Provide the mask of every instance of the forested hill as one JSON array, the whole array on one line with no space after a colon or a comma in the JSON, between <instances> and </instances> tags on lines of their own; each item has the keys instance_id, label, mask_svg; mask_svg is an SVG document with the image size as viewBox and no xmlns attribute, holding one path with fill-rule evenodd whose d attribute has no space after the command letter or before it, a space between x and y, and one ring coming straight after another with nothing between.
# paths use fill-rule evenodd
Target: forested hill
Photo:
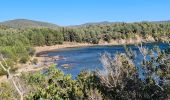
<instances>
[{"instance_id":1,"label":"forested hill","mask_svg":"<svg viewBox=\"0 0 170 100\"><path fill-rule=\"evenodd\" d=\"M165 20L167 21L153 21L153 23L170 23L170 20Z\"/></svg>"},{"instance_id":2,"label":"forested hill","mask_svg":"<svg viewBox=\"0 0 170 100\"><path fill-rule=\"evenodd\" d=\"M25 19L16 19L14 20L10 20L2 22L0 24L3 25L14 28L43 28L41 27L50 28L55 28L59 26L51 23L38 21L31 20Z\"/></svg>"},{"instance_id":3,"label":"forested hill","mask_svg":"<svg viewBox=\"0 0 170 100\"><path fill-rule=\"evenodd\" d=\"M83 27L96 25L109 25L118 24L122 24L126 22L111 22L107 21L103 21L101 22L90 22L83 24L73 26L76 27L78 26ZM147 21L137 22L133 22L136 23L170 23L170 20L166 20L164 21ZM131 23L133 23L132 21ZM130 24L130 23L129 22L129 24Z\"/></svg>"},{"instance_id":4,"label":"forested hill","mask_svg":"<svg viewBox=\"0 0 170 100\"><path fill-rule=\"evenodd\" d=\"M74 25L77 26L83 26L96 25L107 25L111 24L122 23L120 22L111 22L107 21L104 21L100 22L89 22L84 24L78 25Z\"/></svg>"}]
</instances>

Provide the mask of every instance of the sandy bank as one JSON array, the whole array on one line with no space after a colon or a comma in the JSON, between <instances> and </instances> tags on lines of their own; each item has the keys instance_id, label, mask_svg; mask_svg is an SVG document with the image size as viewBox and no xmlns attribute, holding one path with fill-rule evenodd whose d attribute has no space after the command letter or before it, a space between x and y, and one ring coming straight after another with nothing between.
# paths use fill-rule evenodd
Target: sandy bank
<instances>
[{"instance_id":1,"label":"sandy bank","mask_svg":"<svg viewBox=\"0 0 170 100\"><path fill-rule=\"evenodd\" d=\"M59 44L50 46L41 46L35 47L36 53L48 51L52 51L53 50L67 48L76 47L80 47L93 46L93 44L86 43L82 43L68 42L64 42L63 44Z\"/></svg>"},{"instance_id":2,"label":"sandy bank","mask_svg":"<svg viewBox=\"0 0 170 100\"><path fill-rule=\"evenodd\" d=\"M139 37L134 38L136 39L122 39L112 40L108 43L109 42L99 41L99 44L82 43L70 42L65 42L62 44L55 45L51 46L41 46L35 47L36 53L44 52L48 51L52 51L54 50L67 48L80 47L94 46L98 46L111 45L120 45L131 44L135 44L143 42L152 42L156 41L151 37L148 37L148 39L143 39Z\"/></svg>"}]
</instances>

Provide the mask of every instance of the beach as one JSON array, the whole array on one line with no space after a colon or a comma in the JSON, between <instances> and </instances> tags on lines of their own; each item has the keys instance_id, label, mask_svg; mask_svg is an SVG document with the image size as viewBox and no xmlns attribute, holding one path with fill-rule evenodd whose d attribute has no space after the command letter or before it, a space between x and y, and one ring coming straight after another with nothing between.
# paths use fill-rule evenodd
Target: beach
<instances>
[{"instance_id":1,"label":"beach","mask_svg":"<svg viewBox=\"0 0 170 100\"><path fill-rule=\"evenodd\" d=\"M150 42L154 42L156 41L152 38L154 37L148 36L148 38L146 39L144 39L138 36L137 35L135 39L129 38L131 39L121 39L111 40L109 43L101 40L98 44L85 43L69 42L65 42L62 44L58 44L50 46L38 46L34 47L36 51L36 55L38 53L49 51L52 51L60 49L69 48L81 47L94 46L98 46L113 45L118 45L133 44L138 44L142 42L147 42L145 43Z\"/></svg>"}]
</instances>

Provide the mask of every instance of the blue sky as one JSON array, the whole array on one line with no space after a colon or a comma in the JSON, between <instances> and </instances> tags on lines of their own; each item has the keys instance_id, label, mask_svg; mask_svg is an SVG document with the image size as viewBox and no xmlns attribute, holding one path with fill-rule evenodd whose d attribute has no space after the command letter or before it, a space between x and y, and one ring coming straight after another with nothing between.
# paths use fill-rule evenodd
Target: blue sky
<instances>
[{"instance_id":1,"label":"blue sky","mask_svg":"<svg viewBox=\"0 0 170 100\"><path fill-rule=\"evenodd\" d=\"M55 23L55 24L62 25L76 25L88 22L98 22L102 21L121 22L126 22L147 21L155 21L166 20L170 20L170 0L0 0L0 22L7 20L14 19L20 19L20 18L36 20Z\"/></svg>"}]
</instances>

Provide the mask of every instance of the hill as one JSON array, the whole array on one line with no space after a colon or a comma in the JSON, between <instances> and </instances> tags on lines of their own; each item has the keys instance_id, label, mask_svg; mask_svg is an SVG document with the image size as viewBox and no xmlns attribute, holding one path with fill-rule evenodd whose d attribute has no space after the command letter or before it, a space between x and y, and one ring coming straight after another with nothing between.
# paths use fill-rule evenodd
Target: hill
<instances>
[{"instance_id":1,"label":"hill","mask_svg":"<svg viewBox=\"0 0 170 100\"><path fill-rule=\"evenodd\" d=\"M75 27L78 26L78 27L81 26L83 27L84 26L97 25L108 25L112 24L123 23L121 22L111 22L107 21L103 21L101 22L91 22L79 25L75 25Z\"/></svg>"},{"instance_id":2,"label":"hill","mask_svg":"<svg viewBox=\"0 0 170 100\"><path fill-rule=\"evenodd\" d=\"M164 21L153 21L153 23L170 23L170 20L166 20Z\"/></svg>"},{"instance_id":3,"label":"hill","mask_svg":"<svg viewBox=\"0 0 170 100\"><path fill-rule=\"evenodd\" d=\"M79 25L75 25L78 26L84 26L97 25L107 25L114 24L125 23L129 23L127 22L111 22L107 21L104 21L100 22L91 22ZM161 21L146 21L136 22L139 23L144 22L157 23L170 23L170 20L165 20ZM136 23L134 22L128 22L131 23Z\"/></svg>"},{"instance_id":4,"label":"hill","mask_svg":"<svg viewBox=\"0 0 170 100\"><path fill-rule=\"evenodd\" d=\"M33 28L31 27L36 28L42 27L51 28L56 28L59 26L57 25L46 22L37 21L25 19L14 19L16 20L12 20L1 22L0 24L3 25L14 28Z\"/></svg>"}]
</instances>

